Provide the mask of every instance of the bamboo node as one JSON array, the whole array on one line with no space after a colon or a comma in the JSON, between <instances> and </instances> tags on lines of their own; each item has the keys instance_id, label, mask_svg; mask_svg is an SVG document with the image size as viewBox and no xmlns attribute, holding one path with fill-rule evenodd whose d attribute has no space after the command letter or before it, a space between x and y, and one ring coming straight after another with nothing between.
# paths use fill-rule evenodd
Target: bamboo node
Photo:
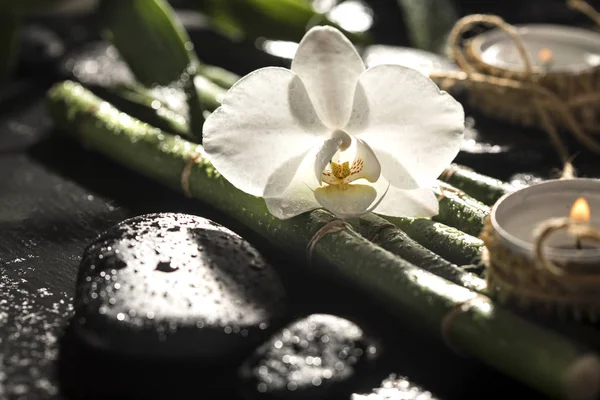
<instances>
[{"instance_id":1,"label":"bamboo node","mask_svg":"<svg viewBox=\"0 0 600 400\"><path fill-rule=\"evenodd\" d=\"M349 225L344 221L340 219L335 219L327 223L316 232L310 240L307 246L307 257L308 263L311 263L314 251L318 243L322 238L328 234L333 233L344 231Z\"/></svg>"},{"instance_id":2,"label":"bamboo node","mask_svg":"<svg viewBox=\"0 0 600 400\"><path fill-rule=\"evenodd\" d=\"M374 242L378 235L385 231L389 229L397 229L396 225L393 224L387 221L386 222L379 225L373 230L368 233L368 238L366 235L365 238L370 241Z\"/></svg>"},{"instance_id":3,"label":"bamboo node","mask_svg":"<svg viewBox=\"0 0 600 400\"><path fill-rule=\"evenodd\" d=\"M437 200L438 202L444 199L445 198L450 198L449 194L455 195L459 198L463 198L466 194L465 192L459 189L452 187L445 187L441 185L439 187L440 195L437 196Z\"/></svg>"},{"instance_id":4,"label":"bamboo node","mask_svg":"<svg viewBox=\"0 0 600 400\"><path fill-rule=\"evenodd\" d=\"M479 302L490 303L490 299L482 295L474 295L473 297L461 303L454 307L442 318L441 325L441 337L446 346L459 355L465 355L462 349L453 342L451 337L452 325L456 317L467 312Z\"/></svg>"},{"instance_id":5,"label":"bamboo node","mask_svg":"<svg viewBox=\"0 0 600 400\"><path fill-rule=\"evenodd\" d=\"M191 199L192 195L189 180L191 173L193 165L199 161L202 157L200 152L193 153L188 161L182 170L180 182L181 182L181 187L185 196Z\"/></svg>"},{"instance_id":6,"label":"bamboo node","mask_svg":"<svg viewBox=\"0 0 600 400\"><path fill-rule=\"evenodd\" d=\"M464 170L473 171L472 169L464 166L459 166L455 164L452 164L452 165L448 167L444 170L440 176L441 181L446 181L450 180L452 176L456 173L461 170Z\"/></svg>"}]
</instances>

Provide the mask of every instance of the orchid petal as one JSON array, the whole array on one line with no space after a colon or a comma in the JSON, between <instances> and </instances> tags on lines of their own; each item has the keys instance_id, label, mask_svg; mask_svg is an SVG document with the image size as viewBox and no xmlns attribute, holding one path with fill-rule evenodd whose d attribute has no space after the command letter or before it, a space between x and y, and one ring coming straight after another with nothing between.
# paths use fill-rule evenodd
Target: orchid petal
<instances>
[{"instance_id":1,"label":"orchid petal","mask_svg":"<svg viewBox=\"0 0 600 400\"><path fill-rule=\"evenodd\" d=\"M297 50L290 69L297 74L305 84L316 112L323 123L332 129L339 129L347 123L352 109L352 101L357 82L360 76L365 70L364 64L351 42L338 30L332 27L320 26L309 30L302 39Z\"/></svg>"},{"instance_id":2,"label":"orchid petal","mask_svg":"<svg viewBox=\"0 0 600 400\"><path fill-rule=\"evenodd\" d=\"M283 190L278 184L278 180L277 176L284 173L277 171L268 183L265 190L264 198L268 209L271 214L280 219L287 219L311 210L322 207L315 199L313 190L319 186L314 170L315 161L319 153L323 152L323 148L328 145L328 140L318 145L313 147L303 158L295 170L291 181ZM292 162L284 168L293 168Z\"/></svg>"},{"instance_id":3,"label":"orchid petal","mask_svg":"<svg viewBox=\"0 0 600 400\"><path fill-rule=\"evenodd\" d=\"M374 150L382 165L382 175L395 186L403 188L412 180L421 187L430 186L444 169L449 165L459 151L463 136L464 124L464 112L462 106L451 96L437 87L435 83L415 70L396 65L378 65L366 71L359 79L355 94L353 109L348 125L344 128L348 133L366 141Z\"/></svg>"},{"instance_id":4,"label":"orchid petal","mask_svg":"<svg viewBox=\"0 0 600 400\"><path fill-rule=\"evenodd\" d=\"M409 190L404 190L391 186L381 202L373 211L374 213L394 217L424 217L428 218L437 215L439 211L439 204L437 198L431 188L421 188ZM375 185L375 189L379 192L383 190L386 184L385 179L380 179Z\"/></svg>"},{"instance_id":5,"label":"orchid petal","mask_svg":"<svg viewBox=\"0 0 600 400\"><path fill-rule=\"evenodd\" d=\"M371 182L374 182L378 180L381 174L381 165L376 155L369 145L364 141L360 139L355 139L355 153L353 161L351 165L351 179L348 181L354 181L363 178Z\"/></svg>"},{"instance_id":6,"label":"orchid petal","mask_svg":"<svg viewBox=\"0 0 600 400\"><path fill-rule=\"evenodd\" d=\"M377 192L371 185L354 184L342 186L338 185L330 185L318 188L314 192L315 199L326 209L341 218L347 218L361 216L368 212L369 208L377 198Z\"/></svg>"},{"instance_id":7,"label":"orchid petal","mask_svg":"<svg viewBox=\"0 0 600 400\"><path fill-rule=\"evenodd\" d=\"M282 181L276 186L285 188L293 176L294 165L281 169L286 164L296 164L313 146L326 138L329 131L320 121L316 114L303 83L294 73L286 69L269 67L257 70L238 81L227 93L221 106L206 119L203 130L203 145L209 159L217 170L232 184L239 189L254 196L262 196L273 171L289 171L278 175Z\"/></svg>"}]
</instances>

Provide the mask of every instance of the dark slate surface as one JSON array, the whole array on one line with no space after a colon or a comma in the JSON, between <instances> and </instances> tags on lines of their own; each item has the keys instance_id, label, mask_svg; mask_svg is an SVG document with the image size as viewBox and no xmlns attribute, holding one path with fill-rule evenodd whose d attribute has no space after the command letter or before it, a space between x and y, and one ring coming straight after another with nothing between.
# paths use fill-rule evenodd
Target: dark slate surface
<instances>
[{"instance_id":1,"label":"dark slate surface","mask_svg":"<svg viewBox=\"0 0 600 400\"><path fill-rule=\"evenodd\" d=\"M537 394L475 361L456 356L437 342L412 332L380 308L338 284L303 275L301 267L303 260L293 260L269 246L238 224L200 203L186 200L181 196L126 170L55 135L43 108L43 93L51 81L58 79L64 73L52 59L62 48L38 42L35 46L50 46L51 50L25 53L17 77L12 82L0 84L0 398L31 399L53 399L72 398L73 371L79 367L61 349L75 348L69 336L65 336L65 326L72 313L72 299L79 260L85 246L103 231L126 218L152 212L185 212L213 219L248 239L278 268L285 269L292 307L290 319L314 313L332 313L356 322L362 327L380 335L384 351L377 365L379 382L393 372L405 376L442 399L489 399L521 396L534 399ZM459 160L483 171L505 179L517 172L538 172L549 177L555 166L553 155L546 153L523 158L519 163L508 161L502 153L494 152L497 162L490 162L476 151L462 153ZM55 24L53 30L64 39L65 50L99 35L82 28L93 24L85 21L78 24L65 23ZM516 128L481 120L476 125L492 148ZM243 72L259 63L256 58L246 64L223 57L223 66ZM578 165L585 175L598 176L592 157L578 157ZM145 380L142 371L125 370L129 379ZM195 31L193 36L199 42L209 34L202 28ZM98 363L116 363L99 354ZM233 385L234 380L214 385ZM37 35L31 34L25 40L33 40Z\"/></svg>"}]
</instances>

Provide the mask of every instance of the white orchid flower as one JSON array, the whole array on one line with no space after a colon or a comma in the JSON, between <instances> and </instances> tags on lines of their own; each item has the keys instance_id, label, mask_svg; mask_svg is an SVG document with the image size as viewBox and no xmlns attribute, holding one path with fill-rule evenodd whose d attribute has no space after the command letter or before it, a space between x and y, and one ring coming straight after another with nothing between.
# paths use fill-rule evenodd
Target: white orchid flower
<instances>
[{"instance_id":1,"label":"white orchid flower","mask_svg":"<svg viewBox=\"0 0 600 400\"><path fill-rule=\"evenodd\" d=\"M395 65L379 65L367 70L351 42L337 29L329 27L316 27L308 31L300 43L290 69L274 67L262 68L244 77L229 90L219 108L204 122L203 143L208 157L218 171L233 185L246 193L264 198L269 211L277 218L286 219L322 206L340 218L356 217L372 212L390 216L429 217L438 214L438 202L431 188L439 175L458 153L464 129L464 113L461 105L445 92L439 90L433 81L414 70Z\"/></svg>"}]
</instances>

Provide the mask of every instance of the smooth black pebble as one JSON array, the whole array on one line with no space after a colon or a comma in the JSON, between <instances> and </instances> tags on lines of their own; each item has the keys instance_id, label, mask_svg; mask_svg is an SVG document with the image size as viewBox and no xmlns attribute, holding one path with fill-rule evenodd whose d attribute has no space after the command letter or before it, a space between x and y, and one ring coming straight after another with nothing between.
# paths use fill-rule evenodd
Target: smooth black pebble
<instances>
[{"instance_id":1,"label":"smooth black pebble","mask_svg":"<svg viewBox=\"0 0 600 400\"><path fill-rule=\"evenodd\" d=\"M350 400L434 400L436 399L433 394L422 387L412 382L404 377L392 374L384 380L378 388L374 389L371 393L363 394L353 394Z\"/></svg>"},{"instance_id":2,"label":"smooth black pebble","mask_svg":"<svg viewBox=\"0 0 600 400\"><path fill-rule=\"evenodd\" d=\"M360 327L352 322L336 316L324 314L314 314L290 324L277 333L255 351L253 355L241 366L239 374L242 383L241 387L244 397L252 399L290 399L307 398L316 399L348 398L356 388L363 387L370 375L368 371L380 351L376 343L365 335Z\"/></svg>"},{"instance_id":3,"label":"smooth black pebble","mask_svg":"<svg viewBox=\"0 0 600 400\"><path fill-rule=\"evenodd\" d=\"M75 316L71 325L79 337L95 347L118 353L149 358L201 358L208 365L229 363L236 359L242 360L270 333L266 330L285 314L285 291L275 271L251 245L235 233L209 220L190 215L165 213L140 216L122 222L103 234L85 250L79 270L75 300Z\"/></svg>"}]
</instances>

